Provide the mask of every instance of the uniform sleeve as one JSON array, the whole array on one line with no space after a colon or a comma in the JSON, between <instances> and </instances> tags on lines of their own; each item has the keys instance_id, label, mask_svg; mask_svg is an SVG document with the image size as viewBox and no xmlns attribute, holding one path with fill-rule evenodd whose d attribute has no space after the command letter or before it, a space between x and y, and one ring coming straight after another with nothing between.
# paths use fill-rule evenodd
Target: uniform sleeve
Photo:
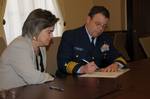
<instances>
[{"instance_id":1,"label":"uniform sleeve","mask_svg":"<svg viewBox=\"0 0 150 99\"><path fill-rule=\"evenodd\" d=\"M126 66L127 64L126 60L122 57L120 57L122 56L118 57L113 61L119 64L118 65L122 68Z\"/></svg>"},{"instance_id":2,"label":"uniform sleeve","mask_svg":"<svg viewBox=\"0 0 150 99\"><path fill-rule=\"evenodd\" d=\"M73 60L73 47L72 43L73 45L73 40L72 36L68 34L70 32L64 32L62 37L60 45L58 51L57 56L58 70L61 72L66 74L67 73L72 74L77 73L78 69L80 68L82 64L79 63Z\"/></svg>"},{"instance_id":3,"label":"uniform sleeve","mask_svg":"<svg viewBox=\"0 0 150 99\"><path fill-rule=\"evenodd\" d=\"M34 63L34 59L33 54L34 56L31 46L27 45L29 44L23 43L19 43L21 44L17 44L12 47L11 48L9 56L11 57L8 58L9 63L11 63L13 68L18 75L19 76L28 84L38 84L48 81L55 79L52 77L47 73L38 71L36 68L36 67Z\"/></svg>"}]
</instances>

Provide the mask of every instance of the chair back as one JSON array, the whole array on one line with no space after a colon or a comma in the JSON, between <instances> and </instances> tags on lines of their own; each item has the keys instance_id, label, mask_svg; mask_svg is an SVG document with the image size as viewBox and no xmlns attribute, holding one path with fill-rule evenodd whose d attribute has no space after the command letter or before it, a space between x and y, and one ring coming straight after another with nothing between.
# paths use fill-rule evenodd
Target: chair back
<instances>
[{"instance_id":1,"label":"chair back","mask_svg":"<svg viewBox=\"0 0 150 99\"><path fill-rule=\"evenodd\" d=\"M47 67L46 71L49 73L53 74L54 75L57 69L57 53L61 38L62 37L54 37L53 40L53 42L47 50Z\"/></svg>"},{"instance_id":2,"label":"chair back","mask_svg":"<svg viewBox=\"0 0 150 99\"><path fill-rule=\"evenodd\" d=\"M150 43L149 45L150 41L150 35L149 37L145 37L139 38L140 43L147 57L150 58Z\"/></svg>"},{"instance_id":3,"label":"chair back","mask_svg":"<svg viewBox=\"0 0 150 99\"><path fill-rule=\"evenodd\" d=\"M123 32L119 33L115 33L113 42L115 47L118 51L122 53L123 57L128 61L130 60L130 56L129 58L126 48L125 50L126 38L126 33L121 33Z\"/></svg>"}]
</instances>

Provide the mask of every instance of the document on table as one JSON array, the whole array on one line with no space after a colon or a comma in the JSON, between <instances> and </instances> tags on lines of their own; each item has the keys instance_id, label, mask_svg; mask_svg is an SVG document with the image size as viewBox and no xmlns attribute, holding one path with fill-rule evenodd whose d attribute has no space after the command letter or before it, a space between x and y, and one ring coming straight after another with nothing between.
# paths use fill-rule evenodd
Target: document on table
<instances>
[{"instance_id":1,"label":"document on table","mask_svg":"<svg viewBox=\"0 0 150 99\"><path fill-rule=\"evenodd\" d=\"M80 75L79 77L94 77L107 78L116 78L121 75L125 73L130 70L129 68L127 69L121 69L116 72L95 72L93 73Z\"/></svg>"}]
</instances>

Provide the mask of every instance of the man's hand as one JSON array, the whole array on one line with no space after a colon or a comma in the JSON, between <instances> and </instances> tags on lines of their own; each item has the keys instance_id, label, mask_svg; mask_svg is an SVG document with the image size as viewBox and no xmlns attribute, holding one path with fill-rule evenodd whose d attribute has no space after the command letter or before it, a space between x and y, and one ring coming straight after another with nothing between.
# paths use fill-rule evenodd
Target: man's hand
<instances>
[{"instance_id":1,"label":"man's hand","mask_svg":"<svg viewBox=\"0 0 150 99\"><path fill-rule=\"evenodd\" d=\"M93 60L92 62L90 62L80 68L80 73L90 73L94 72L97 68L97 66Z\"/></svg>"},{"instance_id":2,"label":"man's hand","mask_svg":"<svg viewBox=\"0 0 150 99\"><path fill-rule=\"evenodd\" d=\"M99 71L104 72L114 72L118 71L119 66L117 65L119 64L113 63L112 64L108 66L105 68L100 69Z\"/></svg>"}]
</instances>

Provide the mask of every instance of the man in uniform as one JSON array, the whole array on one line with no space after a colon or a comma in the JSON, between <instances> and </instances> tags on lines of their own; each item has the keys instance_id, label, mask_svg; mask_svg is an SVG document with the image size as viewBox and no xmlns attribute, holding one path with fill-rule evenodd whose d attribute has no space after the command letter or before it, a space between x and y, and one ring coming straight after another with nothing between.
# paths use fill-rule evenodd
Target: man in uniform
<instances>
[{"instance_id":1,"label":"man in uniform","mask_svg":"<svg viewBox=\"0 0 150 99\"><path fill-rule=\"evenodd\" d=\"M58 69L56 74L58 75L61 74L74 74L91 73L98 69L99 71L106 72L114 72L118 70L119 68L123 68L127 64L126 62L118 51L114 48L111 38L103 32L107 25L110 17L109 12L105 7L101 6L93 6L88 15L84 26L80 27L76 29L70 30L64 32L62 38L58 51L57 55Z\"/></svg>"}]
</instances>

